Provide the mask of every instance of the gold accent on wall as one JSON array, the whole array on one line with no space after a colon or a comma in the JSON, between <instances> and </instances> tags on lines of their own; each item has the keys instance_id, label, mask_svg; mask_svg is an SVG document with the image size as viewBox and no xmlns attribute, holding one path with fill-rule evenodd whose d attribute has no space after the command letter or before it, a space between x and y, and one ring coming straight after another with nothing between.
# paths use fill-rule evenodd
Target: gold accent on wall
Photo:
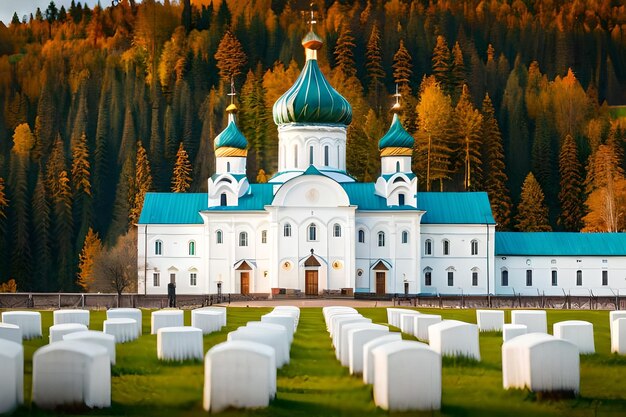
<instances>
[{"instance_id":1,"label":"gold accent on wall","mask_svg":"<svg viewBox=\"0 0 626 417\"><path fill-rule=\"evenodd\" d=\"M380 153L381 158L382 157L387 156L412 156L413 149L411 148L397 147L389 147L387 148L383 148Z\"/></svg>"},{"instance_id":2,"label":"gold accent on wall","mask_svg":"<svg viewBox=\"0 0 626 417\"><path fill-rule=\"evenodd\" d=\"M215 156L218 157L247 157L247 150L245 149L241 149L229 147L223 147L215 150Z\"/></svg>"}]
</instances>

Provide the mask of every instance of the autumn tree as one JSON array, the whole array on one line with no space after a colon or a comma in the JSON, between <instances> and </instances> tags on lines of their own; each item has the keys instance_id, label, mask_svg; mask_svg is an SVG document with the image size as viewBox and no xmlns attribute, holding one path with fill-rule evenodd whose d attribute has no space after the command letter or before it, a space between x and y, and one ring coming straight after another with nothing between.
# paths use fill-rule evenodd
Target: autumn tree
<instances>
[{"instance_id":1,"label":"autumn tree","mask_svg":"<svg viewBox=\"0 0 626 417\"><path fill-rule=\"evenodd\" d=\"M72 290L74 281L72 272L74 255L73 246L73 231L74 227L72 213L72 194L69 177L66 170L62 170L57 180L56 191L53 196L54 230L54 234L56 237L56 245L58 276L57 282L60 290L68 291Z\"/></svg>"},{"instance_id":2,"label":"autumn tree","mask_svg":"<svg viewBox=\"0 0 626 417\"><path fill-rule=\"evenodd\" d=\"M393 60L393 72L394 82L402 89L407 89L410 93L410 81L413 73L412 68L412 58L405 46L403 40L400 40L399 48L394 55Z\"/></svg>"},{"instance_id":3,"label":"autumn tree","mask_svg":"<svg viewBox=\"0 0 626 417\"><path fill-rule=\"evenodd\" d=\"M461 96L454 112L457 131L459 161L462 161L463 169L463 186L466 191L479 189L482 178L481 142L482 142L481 132L482 116L478 110L473 107L468 87L464 84Z\"/></svg>"},{"instance_id":4,"label":"autumn tree","mask_svg":"<svg viewBox=\"0 0 626 417\"><path fill-rule=\"evenodd\" d=\"M382 59L382 49L379 29L377 25L373 24L366 48L366 66L368 81L368 93L370 98L370 102L378 113L380 113L382 96L384 89L385 72L383 68Z\"/></svg>"},{"instance_id":5,"label":"autumn tree","mask_svg":"<svg viewBox=\"0 0 626 417\"><path fill-rule=\"evenodd\" d=\"M94 232L92 228L89 228L79 258L77 279L76 283L85 292L89 292L95 280L94 271L94 262L100 254L102 250L102 243L98 235L98 233Z\"/></svg>"},{"instance_id":6,"label":"autumn tree","mask_svg":"<svg viewBox=\"0 0 626 417\"><path fill-rule=\"evenodd\" d=\"M171 184L171 191L177 193L188 191L191 185L191 177L192 167L187 154L181 141L179 146L173 171L173 174Z\"/></svg>"},{"instance_id":7,"label":"autumn tree","mask_svg":"<svg viewBox=\"0 0 626 417\"><path fill-rule=\"evenodd\" d=\"M519 231L526 232L533 232L552 231L548 218L548 210L545 204L544 198L544 194L539 184L531 172L527 175L523 184L520 199L518 206L518 213L516 217L516 226Z\"/></svg>"},{"instance_id":8,"label":"autumn tree","mask_svg":"<svg viewBox=\"0 0 626 417\"><path fill-rule=\"evenodd\" d=\"M578 159L578 153L576 144L571 135L568 135L562 143L559 158L560 187L559 196L559 200L561 208L561 213L557 223L567 231L580 231L583 225L582 220L584 213L584 209L581 204L582 198L582 179L581 175L582 169L581 165Z\"/></svg>"},{"instance_id":9,"label":"autumn tree","mask_svg":"<svg viewBox=\"0 0 626 417\"><path fill-rule=\"evenodd\" d=\"M342 72L345 78L349 78L356 75L356 68L354 58L354 53L353 51L355 47L354 38L348 24L342 24L336 46L334 50L335 60L335 70Z\"/></svg>"},{"instance_id":10,"label":"autumn tree","mask_svg":"<svg viewBox=\"0 0 626 417\"><path fill-rule=\"evenodd\" d=\"M115 291L119 296L124 292L136 290L137 272L137 240L135 231L130 231L119 237L114 245L109 248L105 248L95 257L92 275L94 278L93 289L100 291Z\"/></svg>"},{"instance_id":11,"label":"autumn tree","mask_svg":"<svg viewBox=\"0 0 626 417\"><path fill-rule=\"evenodd\" d=\"M219 70L219 72L223 85L228 84L230 80L241 74L243 69L247 62L247 57L240 42L234 34L228 29L220 41L215 57L217 61L216 65Z\"/></svg>"},{"instance_id":12,"label":"autumn tree","mask_svg":"<svg viewBox=\"0 0 626 417\"><path fill-rule=\"evenodd\" d=\"M483 146L483 161L485 184L485 189L488 193L494 217L500 229L508 229L510 222L512 204L506 184L508 179L506 174L504 158L504 152L501 134L495 115L495 111L488 93L487 92L482 104L482 118L481 134Z\"/></svg>"},{"instance_id":13,"label":"autumn tree","mask_svg":"<svg viewBox=\"0 0 626 417\"><path fill-rule=\"evenodd\" d=\"M7 217L7 209L9 205L9 201L6 195L5 190L5 183L4 179L0 176L0 220L2 219L6 219Z\"/></svg>"},{"instance_id":14,"label":"autumn tree","mask_svg":"<svg viewBox=\"0 0 626 417\"><path fill-rule=\"evenodd\" d=\"M584 121L586 116L584 111L580 111L585 108L587 104L587 96L570 67L566 76L561 79L558 75L551 85L552 101L555 120L560 137L564 137L568 135L575 137L581 133Z\"/></svg>"},{"instance_id":15,"label":"autumn tree","mask_svg":"<svg viewBox=\"0 0 626 417\"><path fill-rule=\"evenodd\" d=\"M421 169L426 182L426 191L431 191L431 183L439 180L439 189L443 192L443 182L450 178L451 170L452 141L451 132L451 119L453 112L450 97L445 94L434 78L430 77L423 81L417 109L418 138L416 142L418 151L418 162L422 163Z\"/></svg>"},{"instance_id":16,"label":"autumn tree","mask_svg":"<svg viewBox=\"0 0 626 417\"><path fill-rule=\"evenodd\" d=\"M444 36L440 35L436 39L436 43L432 57L432 72L437 82L440 84L441 88L445 94L451 95L453 88L451 70L452 64L451 53L446 40Z\"/></svg>"},{"instance_id":17,"label":"autumn tree","mask_svg":"<svg viewBox=\"0 0 626 417\"><path fill-rule=\"evenodd\" d=\"M466 67L464 62L463 53L459 43L457 40L452 50L450 74L450 79L452 90L453 101L458 100L461 96L466 83Z\"/></svg>"},{"instance_id":18,"label":"autumn tree","mask_svg":"<svg viewBox=\"0 0 626 417\"><path fill-rule=\"evenodd\" d=\"M256 178L256 182L259 183L267 183L269 178L268 176L263 169L260 169L257 174Z\"/></svg>"},{"instance_id":19,"label":"autumn tree","mask_svg":"<svg viewBox=\"0 0 626 417\"><path fill-rule=\"evenodd\" d=\"M143 206L146 193L150 191L152 187L152 178L147 153L140 140L137 144L136 166L134 186L135 184L135 193L129 216L129 224L131 226L138 222Z\"/></svg>"},{"instance_id":20,"label":"autumn tree","mask_svg":"<svg viewBox=\"0 0 626 417\"><path fill-rule=\"evenodd\" d=\"M51 234L52 230L50 205L45 187L45 182L44 173L40 167L32 199L32 207L33 211L32 220L32 228L33 234L38 237L33 241L33 270L34 288L44 291L49 291L57 288L53 284L56 278L52 270L52 259Z\"/></svg>"}]
</instances>

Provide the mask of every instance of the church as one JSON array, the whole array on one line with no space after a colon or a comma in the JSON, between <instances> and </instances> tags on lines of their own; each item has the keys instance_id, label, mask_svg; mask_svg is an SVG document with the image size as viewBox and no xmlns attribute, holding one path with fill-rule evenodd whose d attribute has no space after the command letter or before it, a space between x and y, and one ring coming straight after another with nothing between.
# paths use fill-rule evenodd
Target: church
<instances>
[{"instance_id":1,"label":"church","mask_svg":"<svg viewBox=\"0 0 626 417\"><path fill-rule=\"evenodd\" d=\"M247 141L236 125L236 105L228 106L228 125L214 140L216 172L208 179L208 193L147 193L138 225L138 293L143 294L166 294L168 282L175 282L178 294L288 294L310 296L361 293L383 296L391 294L437 294L614 295L626 289L626 234L610 234L497 232L486 192L418 192L418 179L411 169L414 139L403 127L396 113L386 134L379 141L381 172L375 183L358 183L346 170L346 133L353 116L350 104L329 84L318 66L317 55L323 41L311 30L302 41L307 60L296 82L274 104L273 117L278 129L278 171L266 184L251 183L246 175Z\"/></svg>"}]
</instances>

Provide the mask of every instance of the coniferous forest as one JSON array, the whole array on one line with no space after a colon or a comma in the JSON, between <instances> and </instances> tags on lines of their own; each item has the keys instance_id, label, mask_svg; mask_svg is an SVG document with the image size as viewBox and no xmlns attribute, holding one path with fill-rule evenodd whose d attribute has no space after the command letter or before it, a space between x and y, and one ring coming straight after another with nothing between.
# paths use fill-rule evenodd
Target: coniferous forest
<instances>
[{"instance_id":1,"label":"coniferous forest","mask_svg":"<svg viewBox=\"0 0 626 417\"><path fill-rule=\"evenodd\" d=\"M309 28L310 1L280 0L116 1L92 8L75 1L66 9L51 2L46 10L35 10L25 20L15 15L10 25L0 27L0 284L14 278L19 291L90 290L101 254L126 245L147 191L205 192L214 164L213 139L225 125L225 112L233 79L239 108L238 125L249 141L248 174L251 181L264 182L277 170L277 132L272 119L272 104L295 80L305 61L300 41ZM626 6L620 0L315 0L312 5L317 21L315 31L326 41L318 60L328 80L352 105L354 116L348 131L347 171L360 181L375 181L381 167L377 144L389 125L396 87L401 95L403 125L415 137L414 168L423 192L487 190L500 230L622 231L626 229L626 106L626 56Z\"/></svg>"}]
</instances>

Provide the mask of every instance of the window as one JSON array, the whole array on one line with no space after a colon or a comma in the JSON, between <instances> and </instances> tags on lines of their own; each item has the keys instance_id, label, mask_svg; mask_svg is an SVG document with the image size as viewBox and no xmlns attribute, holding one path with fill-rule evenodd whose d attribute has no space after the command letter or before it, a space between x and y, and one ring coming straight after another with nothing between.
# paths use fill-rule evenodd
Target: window
<instances>
[{"instance_id":1,"label":"window","mask_svg":"<svg viewBox=\"0 0 626 417\"><path fill-rule=\"evenodd\" d=\"M501 271L501 286L508 286L508 270L505 269Z\"/></svg>"},{"instance_id":2,"label":"window","mask_svg":"<svg viewBox=\"0 0 626 417\"><path fill-rule=\"evenodd\" d=\"M296 145L294 145L294 167L297 168L298 166L298 146Z\"/></svg>"},{"instance_id":3,"label":"window","mask_svg":"<svg viewBox=\"0 0 626 417\"><path fill-rule=\"evenodd\" d=\"M220 206L227 206L227 197L226 193L222 193L220 196Z\"/></svg>"},{"instance_id":4,"label":"window","mask_svg":"<svg viewBox=\"0 0 626 417\"><path fill-rule=\"evenodd\" d=\"M223 234L221 230L217 230L216 233L216 243L218 244L222 244L223 242Z\"/></svg>"},{"instance_id":5,"label":"window","mask_svg":"<svg viewBox=\"0 0 626 417\"><path fill-rule=\"evenodd\" d=\"M426 268L424 271L424 280L425 286L431 286L432 284L432 271L430 268Z\"/></svg>"},{"instance_id":6,"label":"window","mask_svg":"<svg viewBox=\"0 0 626 417\"><path fill-rule=\"evenodd\" d=\"M407 244L409 239L409 235L408 231L403 231L401 237L401 241L403 244Z\"/></svg>"},{"instance_id":7,"label":"window","mask_svg":"<svg viewBox=\"0 0 626 417\"><path fill-rule=\"evenodd\" d=\"M175 285L176 279L176 274L174 273L170 273L170 283L174 283Z\"/></svg>"},{"instance_id":8,"label":"window","mask_svg":"<svg viewBox=\"0 0 626 417\"><path fill-rule=\"evenodd\" d=\"M229 172L231 171L231 167L230 162L227 162L227 164L226 171Z\"/></svg>"},{"instance_id":9,"label":"window","mask_svg":"<svg viewBox=\"0 0 626 417\"><path fill-rule=\"evenodd\" d=\"M526 270L526 286L532 286L532 270Z\"/></svg>"},{"instance_id":10,"label":"window","mask_svg":"<svg viewBox=\"0 0 626 417\"><path fill-rule=\"evenodd\" d=\"M576 275L576 285L578 286L582 286L583 275L581 270L577 270Z\"/></svg>"},{"instance_id":11,"label":"window","mask_svg":"<svg viewBox=\"0 0 626 417\"><path fill-rule=\"evenodd\" d=\"M266 244L267 242L267 230L262 230L261 235L261 242L262 244Z\"/></svg>"},{"instance_id":12,"label":"window","mask_svg":"<svg viewBox=\"0 0 626 417\"><path fill-rule=\"evenodd\" d=\"M240 247L244 247L248 246L248 236L246 232L240 232L239 237L239 245Z\"/></svg>"},{"instance_id":13,"label":"window","mask_svg":"<svg viewBox=\"0 0 626 417\"><path fill-rule=\"evenodd\" d=\"M471 255L478 255L478 241L476 240L472 240L471 243Z\"/></svg>"},{"instance_id":14,"label":"window","mask_svg":"<svg viewBox=\"0 0 626 417\"><path fill-rule=\"evenodd\" d=\"M327 145L325 146L324 147L324 164L325 166L329 166L329 146Z\"/></svg>"},{"instance_id":15,"label":"window","mask_svg":"<svg viewBox=\"0 0 626 417\"><path fill-rule=\"evenodd\" d=\"M197 284L197 273L193 272L191 273L190 274L190 286L196 286Z\"/></svg>"},{"instance_id":16,"label":"window","mask_svg":"<svg viewBox=\"0 0 626 417\"><path fill-rule=\"evenodd\" d=\"M191 240L193 241L189 241L188 246L188 251L190 256L195 256L196 252L196 245L195 241Z\"/></svg>"},{"instance_id":17,"label":"window","mask_svg":"<svg viewBox=\"0 0 626 417\"><path fill-rule=\"evenodd\" d=\"M314 164L314 150L313 146L310 146L309 149L309 164L312 165Z\"/></svg>"},{"instance_id":18,"label":"window","mask_svg":"<svg viewBox=\"0 0 626 417\"><path fill-rule=\"evenodd\" d=\"M317 239L317 233L316 225L312 223L312 224L309 225L308 230L308 240L311 241L316 241Z\"/></svg>"},{"instance_id":19,"label":"window","mask_svg":"<svg viewBox=\"0 0 626 417\"><path fill-rule=\"evenodd\" d=\"M558 274L557 270L552 270L551 273L551 285L553 286L557 286L558 284Z\"/></svg>"},{"instance_id":20,"label":"window","mask_svg":"<svg viewBox=\"0 0 626 417\"><path fill-rule=\"evenodd\" d=\"M425 242L424 250L424 254L427 255L432 255L432 240L428 239Z\"/></svg>"},{"instance_id":21,"label":"window","mask_svg":"<svg viewBox=\"0 0 626 417\"><path fill-rule=\"evenodd\" d=\"M472 274L472 286L478 286L478 273L477 271L473 271Z\"/></svg>"},{"instance_id":22,"label":"window","mask_svg":"<svg viewBox=\"0 0 626 417\"><path fill-rule=\"evenodd\" d=\"M450 242L447 240L443 240L443 255L449 255L450 253Z\"/></svg>"},{"instance_id":23,"label":"window","mask_svg":"<svg viewBox=\"0 0 626 417\"><path fill-rule=\"evenodd\" d=\"M153 274L153 286L156 287L160 286L160 273L156 272L154 273Z\"/></svg>"},{"instance_id":24,"label":"window","mask_svg":"<svg viewBox=\"0 0 626 417\"><path fill-rule=\"evenodd\" d=\"M333 227L333 237L341 237L341 227L340 225L336 223Z\"/></svg>"},{"instance_id":25,"label":"window","mask_svg":"<svg viewBox=\"0 0 626 417\"><path fill-rule=\"evenodd\" d=\"M284 237L291 237L291 227L290 223L285 223L283 233L284 233Z\"/></svg>"},{"instance_id":26,"label":"window","mask_svg":"<svg viewBox=\"0 0 626 417\"><path fill-rule=\"evenodd\" d=\"M608 270L603 270L602 273L602 286L607 286L608 284Z\"/></svg>"},{"instance_id":27,"label":"window","mask_svg":"<svg viewBox=\"0 0 626 417\"><path fill-rule=\"evenodd\" d=\"M447 274L448 286L450 286L450 287L454 285L454 272L449 270Z\"/></svg>"},{"instance_id":28,"label":"window","mask_svg":"<svg viewBox=\"0 0 626 417\"><path fill-rule=\"evenodd\" d=\"M396 172L400 172L400 163L398 160L396 163Z\"/></svg>"},{"instance_id":29,"label":"window","mask_svg":"<svg viewBox=\"0 0 626 417\"><path fill-rule=\"evenodd\" d=\"M365 233L362 229L358 231L358 242L361 243L365 243Z\"/></svg>"},{"instance_id":30,"label":"window","mask_svg":"<svg viewBox=\"0 0 626 417\"><path fill-rule=\"evenodd\" d=\"M401 206L405 205L405 194L401 193L398 196L398 204Z\"/></svg>"},{"instance_id":31,"label":"window","mask_svg":"<svg viewBox=\"0 0 626 417\"><path fill-rule=\"evenodd\" d=\"M162 242L161 240L157 240L156 242L155 240L155 255L162 255Z\"/></svg>"},{"instance_id":32,"label":"window","mask_svg":"<svg viewBox=\"0 0 626 417\"><path fill-rule=\"evenodd\" d=\"M378 246L380 247L384 247L385 245L385 236L384 232L378 232Z\"/></svg>"}]
</instances>

